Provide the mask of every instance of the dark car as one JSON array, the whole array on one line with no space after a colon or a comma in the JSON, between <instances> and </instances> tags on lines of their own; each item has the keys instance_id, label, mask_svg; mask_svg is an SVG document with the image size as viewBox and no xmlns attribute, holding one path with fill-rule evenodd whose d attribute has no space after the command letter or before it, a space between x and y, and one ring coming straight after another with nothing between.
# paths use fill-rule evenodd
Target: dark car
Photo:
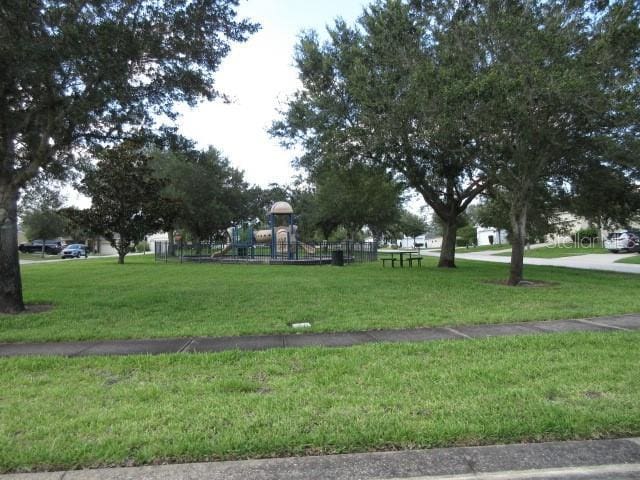
<instances>
[{"instance_id":1,"label":"dark car","mask_svg":"<svg viewBox=\"0 0 640 480\"><path fill-rule=\"evenodd\" d=\"M61 254L62 258L79 258L83 255L87 259L88 253L88 246L81 244L71 244L64 248Z\"/></svg>"},{"instance_id":2,"label":"dark car","mask_svg":"<svg viewBox=\"0 0 640 480\"><path fill-rule=\"evenodd\" d=\"M42 252L43 248L43 240L35 240L28 244L19 244L18 250L23 253L38 253ZM63 247L61 242L56 240L44 240L44 253L51 255L56 255L62 251Z\"/></svg>"}]
</instances>

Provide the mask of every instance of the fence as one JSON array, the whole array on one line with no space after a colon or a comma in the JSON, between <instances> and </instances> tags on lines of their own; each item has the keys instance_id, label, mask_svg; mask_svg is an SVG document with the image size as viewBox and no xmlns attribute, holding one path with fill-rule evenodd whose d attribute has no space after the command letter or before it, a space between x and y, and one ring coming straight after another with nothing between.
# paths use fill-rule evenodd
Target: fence
<instances>
[{"instance_id":1,"label":"fence","mask_svg":"<svg viewBox=\"0 0 640 480\"><path fill-rule=\"evenodd\" d=\"M335 242L306 243L295 241L290 242L278 242L274 246L258 244L250 246L216 243L203 243L195 244L178 242L174 244L167 242L155 242L155 261L167 263L171 262L230 263L306 264L323 264L330 263L336 259L339 251L344 263L365 262L377 261L377 245L372 242L355 242L349 241Z\"/></svg>"}]
</instances>

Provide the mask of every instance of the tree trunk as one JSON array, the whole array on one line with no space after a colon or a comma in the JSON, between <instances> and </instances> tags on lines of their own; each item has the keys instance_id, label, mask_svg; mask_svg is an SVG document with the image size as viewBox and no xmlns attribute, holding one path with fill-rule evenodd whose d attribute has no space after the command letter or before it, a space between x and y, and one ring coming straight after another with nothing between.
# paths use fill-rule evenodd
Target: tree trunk
<instances>
[{"instance_id":1,"label":"tree trunk","mask_svg":"<svg viewBox=\"0 0 640 480\"><path fill-rule=\"evenodd\" d=\"M123 239L121 235L115 244L112 243L118 253L118 264L124 264L124 260L129 250L130 241Z\"/></svg>"},{"instance_id":2,"label":"tree trunk","mask_svg":"<svg viewBox=\"0 0 640 480\"><path fill-rule=\"evenodd\" d=\"M440 268L455 268L455 251L456 245L457 223L456 221L457 217L452 218L443 222L443 235L441 251L438 266Z\"/></svg>"},{"instance_id":3,"label":"tree trunk","mask_svg":"<svg viewBox=\"0 0 640 480\"><path fill-rule=\"evenodd\" d=\"M510 216L511 220L513 238L511 239L512 249L510 269L510 274L508 284L512 286L518 286L523 279L523 268L524 264L523 260L526 240L526 231L527 205L520 203L514 203L511 208Z\"/></svg>"},{"instance_id":4,"label":"tree trunk","mask_svg":"<svg viewBox=\"0 0 640 480\"><path fill-rule=\"evenodd\" d=\"M18 191L7 185L0 184L0 307L0 313L16 313L24 311L17 239L17 204L19 195Z\"/></svg>"},{"instance_id":5,"label":"tree trunk","mask_svg":"<svg viewBox=\"0 0 640 480\"><path fill-rule=\"evenodd\" d=\"M170 256L175 256L175 244L174 237L175 231L172 229L168 229L170 230L167 230L168 239L167 250L167 255Z\"/></svg>"}]
</instances>

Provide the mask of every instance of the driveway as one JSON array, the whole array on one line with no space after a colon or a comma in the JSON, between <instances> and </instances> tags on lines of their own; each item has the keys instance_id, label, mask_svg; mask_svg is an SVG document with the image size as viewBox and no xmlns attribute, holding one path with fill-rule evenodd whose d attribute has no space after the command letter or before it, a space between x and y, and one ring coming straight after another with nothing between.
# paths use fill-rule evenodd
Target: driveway
<instances>
[{"instance_id":1,"label":"driveway","mask_svg":"<svg viewBox=\"0 0 640 480\"><path fill-rule=\"evenodd\" d=\"M640 264L636 264L614 263L618 260L625 258L637 256L637 253L626 254L622 254L602 253L604 254L596 254L576 255L565 257L549 259L545 258L532 258L524 257L524 265L540 265L592 270L598 270L640 274ZM510 248L504 250L490 250L470 253L456 252L456 258L460 259L484 261L509 264L510 262L510 256L495 255L500 253L511 252ZM422 255L439 257L439 251L422 251ZM532 245L532 248L543 248L545 244Z\"/></svg>"}]
</instances>

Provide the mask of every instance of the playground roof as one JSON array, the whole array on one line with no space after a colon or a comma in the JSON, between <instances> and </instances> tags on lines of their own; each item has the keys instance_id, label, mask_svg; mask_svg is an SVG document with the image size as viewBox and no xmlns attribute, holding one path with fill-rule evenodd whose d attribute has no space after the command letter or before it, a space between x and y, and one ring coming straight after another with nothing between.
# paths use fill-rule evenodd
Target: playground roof
<instances>
[{"instance_id":1,"label":"playground roof","mask_svg":"<svg viewBox=\"0 0 640 480\"><path fill-rule=\"evenodd\" d=\"M293 213L293 210L291 206L288 202L281 201L279 202L275 202L272 206L269 213L272 214L289 214Z\"/></svg>"}]
</instances>

